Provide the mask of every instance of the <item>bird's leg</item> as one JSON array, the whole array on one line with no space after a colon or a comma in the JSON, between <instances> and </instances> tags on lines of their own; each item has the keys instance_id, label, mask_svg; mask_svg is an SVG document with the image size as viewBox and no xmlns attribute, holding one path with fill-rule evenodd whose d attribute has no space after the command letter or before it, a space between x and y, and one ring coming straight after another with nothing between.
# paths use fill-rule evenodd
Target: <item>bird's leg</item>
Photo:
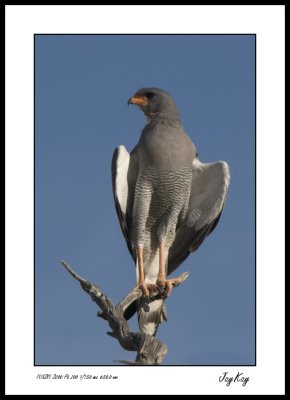
<instances>
[{"instance_id":1,"label":"bird's leg","mask_svg":"<svg viewBox=\"0 0 290 400\"><path fill-rule=\"evenodd\" d=\"M158 280L163 281L165 281L166 277L165 264L165 245L162 243L160 243L159 246L159 271Z\"/></svg>"},{"instance_id":2,"label":"bird's leg","mask_svg":"<svg viewBox=\"0 0 290 400\"><path fill-rule=\"evenodd\" d=\"M183 282L183 274L179 277L170 279L167 279L167 274L165 266L166 264L166 249L164 243L160 243L159 246L159 272L156 284L161 291L163 293L165 293L168 297L171 293L173 288L179 285Z\"/></svg>"},{"instance_id":3,"label":"bird's leg","mask_svg":"<svg viewBox=\"0 0 290 400\"><path fill-rule=\"evenodd\" d=\"M137 257L138 265L139 279L138 286L142 291L144 296L149 296L149 291L147 286L145 282L144 268L143 251L143 246L138 246L137 249Z\"/></svg>"},{"instance_id":4,"label":"bird's leg","mask_svg":"<svg viewBox=\"0 0 290 400\"><path fill-rule=\"evenodd\" d=\"M166 293L168 297L171 293L173 286L171 282L171 280L167 280L166 277L165 262L166 264L165 256L166 258L166 251L164 243L160 243L159 246L159 272L157 280L157 285L162 291L166 290Z\"/></svg>"}]
</instances>

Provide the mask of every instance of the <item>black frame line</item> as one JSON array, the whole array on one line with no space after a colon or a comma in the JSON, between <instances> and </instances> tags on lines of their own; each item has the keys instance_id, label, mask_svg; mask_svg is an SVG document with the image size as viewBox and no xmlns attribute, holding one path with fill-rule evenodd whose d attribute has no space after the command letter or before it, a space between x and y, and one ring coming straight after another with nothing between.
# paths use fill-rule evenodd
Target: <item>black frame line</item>
<instances>
[{"instance_id":1,"label":"black frame line","mask_svg":"<svg viewBox=\"0 0 290 400\"><path fill-rule=\"evenodd\" d=\"M254 306L255 322L254 326L255 340L255 364L233 364L187 365L178 364L166 365L161 365L161 367L238 367L257 367L257 35L254 33L216 33L195 34L171 33L149 33L96 33L92 34L80 33L46 33L35 33L33 40L34 47L33 52L34 56L33 65L33 76L34 88L33 86L34 98L33 107L34 133L33 148L34 158L33 162L34 170L33 176L34 180L34 202L33 206L34 210L34 219L33 223L34 229L34 238L33 242L34 246L33 252L34 264L33 274L34 284L34 292L33 296L34 302L34 313L33 317L34 325L33 346L34 350L33 359L33 366L36 367L128 367L127 365L117 364L77 364L73 365L59 364L54 365L38 364L35 363L35 353L36 355L35 340L36 335L35 328L35 313L36 283L35 277L36 265L35 261L36 247L36 240L35 205L36 201L35 197L36 189L36 176L35 147L36 131L35 127L36 123L36 72L36 49L35 42L36 36L254 36L255 40L254 47L255 51L254 62L254 105L255 127L254 144L255 148L254 173L254 181L255 185L254 192L254 209L255 213L254 230L255 242L254 253L255 273L254 277L255 281L255 295ZM155 366L141 365L137 367L151 368Z\"/></svg>"},{"instance_id":2,"label":"black frame line","mask_svg":"<svg viewBox=\"0 0 290 400\"><path fill-rule=\"evenodd\" d=\"M113 7L115 6L120 7L118 6L127 7L137 7L141 6L143 7L145 6L150 7L154 6L161 7L161 6L168 7L191 7L202 6L206 7L209 6L230 7L243 6L247 7L252 6L274 7L279 6L283 6L285 7L287 3L286 2L282 2L275 4L258 4L260 3L252 4L214 4L216 3L204 5L205 4L196 4L192 5L184 4L175 5L171 4L166 5L162 4L158 4L144 5L140 4L136 5L129 4L125 5L115 4L110 5L106 4L88 4L78 5L74 4L70 5L63 3L65 4L50 4L34 5L36 4L24 5L25 6L31 6L36 7L36 6L40 7L44 6L48 7L49 6L55 7L58 6L81 7L88 6L92 7L93 6L97 7L98 6L103 6L101 7L108 6ZM11 5L9 4L4 6L23 6L23 4L19 3L20 4L15 4ZM92 35L96 35L94 34L89 34ZM230 32L229 35L231 35ZM65 35L67 34L62 34ZM214 35L216 34L211 34Z\"/></svg>"}]
</instances>

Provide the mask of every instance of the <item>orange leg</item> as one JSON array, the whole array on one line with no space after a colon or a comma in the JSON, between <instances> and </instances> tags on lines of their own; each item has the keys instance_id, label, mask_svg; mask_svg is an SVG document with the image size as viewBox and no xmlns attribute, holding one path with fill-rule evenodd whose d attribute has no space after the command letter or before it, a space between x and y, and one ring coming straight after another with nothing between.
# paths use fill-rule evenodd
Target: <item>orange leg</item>
<instances>
[{"instance_id":1,"label":"orange leg","mask_svg":"<svg viewBox=\"0 0 290 400\"><path fill-rule=\"evenodd\" d=\"M168 296L171 294L173 287L175 287L182 283L182 279L181 277L177 278L167 279L165 267L165 261L166 263L165 256L166 258L165 251L165 246L162 242L159 246L159 272L156 284L160 288L161 292Z\"/></svg>"},{"instance_id":2,"label":"orange leg","mask_svg":"<svg viewBox=\"0 0 290 400\"><path fill-rule=\"evenodd\" d=\"M142 289L143 295L148 297L149 295L149 291L147 286L145 282L144 269L143 251L143 247L142 246L138 246L137 251L138 268L139 274L139 278L138 287Z\"/></svg>"},{"instance_id":3,"label":"orange leg","mask_svg":"<svg viewBox=\"0 0 290 400\"><path fill-rule=\"evenodd\" d=\"M171 280L167 280L165 266L165 245L162 243L160 243L159 248L159 272L157 280L157 284L159 288L163 291L166 290L166 293L168 297L171 293L173 286Z\"/></svg>"},{"instance_id":4,"label":"orange leg","mask_svg":"<svg viewBox=\"0 0 290 400\"><path fill-rule=\"evenodd\" d=\"M162 242L159 246L159 271L158 280L163 281L167 280L166 279L165 262L165 246Z\"/></svg>"}]
</instances>

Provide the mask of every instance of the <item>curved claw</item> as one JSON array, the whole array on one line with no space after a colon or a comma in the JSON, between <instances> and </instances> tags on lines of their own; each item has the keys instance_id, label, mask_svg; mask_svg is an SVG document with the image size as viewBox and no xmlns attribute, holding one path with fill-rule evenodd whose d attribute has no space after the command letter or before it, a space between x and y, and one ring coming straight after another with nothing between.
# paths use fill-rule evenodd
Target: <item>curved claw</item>
<instances>
[{"instance_id":1,"label":"curved claw","mask_svg":"<svg viewBox=\"0 0 290 400\"><path fill-rule=\"evenodd\" d=\"M137 287L141 289L143 294L143 296L148 297L149 297L149 290L145 282L140 282Z\"/></svg>"},{"instance_id":2,"label":"curved claw","mask_svg":"<svg viewBox=\"0 0 290 400\"><path fill-rule=\"evenodd\" d=\"M171 280L164 279L158 278L156 284L159 290L167 296L165 297L170 296L170 295L172 291L173 287Z\"/></svg>"},{"instance_id":3,"label":"curved claw","mask_svg":"<svg viewBox=\"0 0 290 400\"><path fill-rule=\"evenodd\" d=\"M168 297L171 293L173 289L174 288L178 286L188 277L188 273L183 273L183 274L176 278L168 279L158 278L156 282L158 289Z\"/></svg>"}]
</instances>

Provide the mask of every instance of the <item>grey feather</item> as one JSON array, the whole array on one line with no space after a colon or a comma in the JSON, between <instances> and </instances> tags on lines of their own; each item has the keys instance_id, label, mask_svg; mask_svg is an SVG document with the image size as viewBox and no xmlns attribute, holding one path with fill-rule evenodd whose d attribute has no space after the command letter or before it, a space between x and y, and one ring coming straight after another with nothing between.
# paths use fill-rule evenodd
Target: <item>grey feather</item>
<instances>
[{"instance_id":1,"label":"grey feather","mask_svg":"<svg viewBox=\"0 0 290 400\"><path fill-rule=\"evenodd\" d=\"M177 229L174 242L169 251L168 270L168 274L171 274L193 251L197 250L204 240L215 228L221 215L226 199L230 178L230 174L228 164L222 161L209 164L203 164L196 159L193 164L192 173L191 192L186 217L183 222Z\"/></svg>"},{"instance_id":2,"label":"grey feather","mask_svg":"<svg viewBox=\"0 0 290 400\"><path fill-rule=\"evenodd\" d=\"M196 148L182 128L178 112L171 96L160 88L141 89L129 100L138 98L147 99L141 104L139 100L137 103L148 118L148 122L143 130L138 143L130 155L124 146L119 146L114 153L112 163L112 177L115 205L121 228L131 255L136 263L135 249L142 244L144 251L145 283L155 283L158 275L158 247L161 241L168 249L166 264L168 274L172 273L193 251L197 250L204 240L216 227L223 209L229 184L230 177L228 165L222 161L210 164L203 164L198 160ZM140 330L155 335L159 323L168 318L163 300L157 300L149 304L149 308L139 307L138 317Z\"/></svg>"}]
</instances>

